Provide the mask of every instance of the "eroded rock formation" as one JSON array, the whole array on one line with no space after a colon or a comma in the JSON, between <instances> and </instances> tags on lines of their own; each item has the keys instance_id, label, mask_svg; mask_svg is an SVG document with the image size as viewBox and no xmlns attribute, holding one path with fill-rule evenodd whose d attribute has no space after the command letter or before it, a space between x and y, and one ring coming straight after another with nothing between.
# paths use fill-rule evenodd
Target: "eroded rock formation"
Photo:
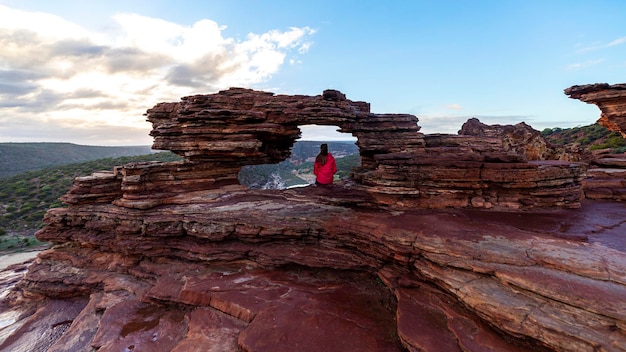
<instances>
[{"instance_id":1,"label":"eroded rock formation","mask_svg":"<svg viewBox=\"0 0 626 352\"><path fill-rule=\"evenodd\" d=\"M236 88L214 94L186 97L177 103L162 103L148 110L147 118L153 124L154 148L170 150L184 157L184 162L161 164L132 164L117 169L111 174L101 174L80 179L63 200L69 204L78 204L95 198L127 208L146 209L160 205L176 203L181 194L212 189L219 191L240 189L237 174L243 165L281 162L289 156L291 147L300 134L298 126L314 124L338 126L342 132L356 136L361 158L361 167L351 173L356 186L376 197L376 202L400 207L413 206L426 208L465 207L492 208L579 207L581 194L580 183L584 173L582 165L578 163L535 160L529 162L525 152L509 147L505 139L491 136L437 135L420 134L416 116L404 114L370 114L368 103L347 100L341 92L330 90L319 96L289 96Z\"/></svg>"},{"instance_id":2,"label":"eroded rock formation","mask_svg":"<svg viewBox=\"0 0 626 352\"><path fill-rule=\"evenodd\" d=\"M282 96L234 88L217 94L184 98L181 102L159 104L146 114L154 126L155 147L173 150L185 158L183 162L131 164L78 179L63 199L69 207L50 210L37 237L54 245L38 256L18 285L1 301L0 316L7 319L0 328L0 350L97 351L406 351L626 351L626 244L624 238L626 206L614 203L588 202L580 207L581 164L553 161L530 161L516 151L505 150L501 137L419 134L415 116L371 114L366 103L348 101L342 93L330 90L318 97ZM333 124L357 137L363 163L347 184L276 191L247 190L235 181L241 165L283 161L299 132L299 124Z\"/></svg>"},{"instance_id":3,"label":"eroded rock formation","mask_svg":"<svg viewBox=\"0 0 626 352\"><path fill-rule=\"evenodd\" d=\"M622 154L599 154L591 161L589 169L587 171L587 176L582 183L586 199L592 199L616 200L621 201L626 200L626 155Z\"/></svg>"},{"instance_id":4,"label":"eroded rock formation","mask_svg":"<svg viewBox=\"0 0 626 352\"><path fill-rule=\"evenodd\" d=\"M571 98L580 100L584 102L597 105L601 112L598 123L612 131L621 133L626 138L626 84L620 84L610 85L603 82L594 84L575 86L565 89L565 93ZM592 199L609 199L622 201L626 199L626 156L622 154L597 154L590 161L590 167L587 173L587 177L583 182L583 189L586 197Z\"/></svg>"},{"instance_id":5,"label":"eroded rock formation","mask_svg":"<svg viewBox=\"0 0 626 352\"><path fill-rule=\"evenodd\" d=\"M595 83L597 84L580 85L576 85L569 88L565 89L565 94L571 98L580 100L587 103L597 105L601 111L601 115L598 121L599 124L612 131L621 133L626 138L626 84L618 84L610 85L606 83Z\"/></svg>"},{"instance_id":6,"label":"eroded rock formation","mask_svg":"<svg viewBox=\"0 0 626 352\"><path fill-rule=\"evenodd\" d=\"M586 158L580 154L580 151L571 150L567 150L563 147L554 146L547 142L540 132L523 122L513 125L488 125L481 122L476 118L471 118L462 125L462 128L457 133L461 135L496 138L502 139L502 147L506 151L522 155L528 160L549 160L580 161Z\"/></svg>"},{"instance_id":7,"label":"eroded rock formation","mask_svg":"<svg viewBox=\"0 0 626 352\"><path fill-rule=\"evenodd\" d=\"M585 351L626 349L626 267L624 238L626 207L612 203L587 203L580 209L521 214L464 210L429 211L423 210L386 211L366 206L373 201L368 194L337 185L332 190L315 187L282 191L239 191L214 199L210 196L189 198L187 204L162 206L146 210L128 210L109 203L50 210L46 217L47 225L37 236L57 245L40 255L18 287L4 303L3 310L20 316L0 349L10 350L19 346L49 347L49 351L82 351L94 347L101 351L138 350L161 351L218 350L269 351L318 351L321 345L326 351L345 351L347 345L362 351L475 351L519 351L532 350Z\"/></svg>"}]
</instances>

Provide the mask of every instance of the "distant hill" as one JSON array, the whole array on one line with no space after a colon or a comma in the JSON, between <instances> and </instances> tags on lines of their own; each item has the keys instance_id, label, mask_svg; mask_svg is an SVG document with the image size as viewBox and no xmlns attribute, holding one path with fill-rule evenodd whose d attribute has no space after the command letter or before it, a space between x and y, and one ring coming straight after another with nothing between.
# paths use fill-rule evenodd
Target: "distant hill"
<instances>
[{"instance_id":1,"label":"distant hill","mask_svg":"<svg viewBox=\"0 0 626 352\"><path fill-rule=\"evenodd\" d=\"M622 137L619 133L612 132L596 123L586 126L570 128L547 128L540 132L547 141L553 144L565 146L569 145L578 144L580 148L592 151L595 150L607 149L612 153L621 153L626 152L626 139Z\"/></svg>"},{"instance_id":2,"label":"distant hill","mask_svg":"<svg viewBox=\"0 0 626 352\"><path fill-rule=\"evenodd\" d=\"M56 166L40 170L26 172L0 180L0 253L2 248L2 236L8 233L31 235L40 225L44 214L50 208L62 206L58 198L68 191L75 177L88 175L101 170L111 170L116 166L139 161L162 161L166 162L180 160L181 158L170 152L161 152L137 156L127 156L116 158L107 158L72 164Z\"/></svg>"},{"instance_id":3,"label":"distant hill","mask_svg":"<svg viewBox=\"0 0 626 352\"><path fill-rule=\"evenodd\" d=\"M62 206L58 198L68 191L75 177L88 175L99 170L112 170L114 166L122 165L136 161L171 161L182 159L171 152L150 153L149 147L94 147L91 154L87 153L82 157L108 152L125 153L138 152L145 148L143 155L126 156L113 158L109 157L77 163L64 162L67 165L60 165L58 156L64 154L63 150L91 150L79 148L86 147L65 143L33 143L28 145L36 147L29 149L26 143L15 143L22 147L20 152L18 147L11 150L23 153L28 150L48 149L48 155L56 160L56 165L38 170L24 172L0 179L0 253L2 250L3 234L30 236L40 226L42 217L49 208ZM267 165L255 165L244 167L240 174L241 183L252 188L282 188L307 183L302 177L311 177L313 160L319 152L319 144L328 143L330 152L337 158L339 179L347 177L351 168L360 165L358 149L354 142L319 142L299 141L294 145L291 158L279 164ZM52 163L45 159L45 153L40 153L38 166Z\"/></svg>"},{"instance_id":4,"label":"distant hill","mask_svg":"<svg viewBox=\"0 0 626 352\"><path fill-rule=\"evenodd\" d=\"M106 158L114 158L126 156L143 155L149 154L153 152L150 146L123 146L119 147L101 146L92 146L80 145L69 143L0 143L0 179L19 174L24 172L43 169L54 166L76 163Z\"/></svg>"},{"instance_id":5,"label":"distant hill","mask_svg":"<svg viewBox=\"0 0 626 352\"><path fill-rule=\"evenodd\" d=\"M297 164L307 161L311 161L316 157L320 150L320 145L325 142L329 147L329 152L338 158L357 153L359 153L358 147L356 146L355 141L338 141L332 142L310 141L297 141L292 148L291 155L289 159L292 163Z\"/></svg>"},{"instance_id":6,"label":"distant hill","mask_svg":"<svg viewBox=\"0 0 626 352\"><path fill-rule=\"evenodd\" d=\"M254 165L244 166L238 176L240 183L254 189L277 189L312 183L315 178L313 174L313 163L315 158L319 152L321 143L327 143L329 147L329 152L336 158L338 171L335 178L343 179L348 177L351 169L360 165L360 160L359 151L354 141L323 142L313 141L298 141L293 145L291 157L279 164Z\"/></svg>"}]
</instances>

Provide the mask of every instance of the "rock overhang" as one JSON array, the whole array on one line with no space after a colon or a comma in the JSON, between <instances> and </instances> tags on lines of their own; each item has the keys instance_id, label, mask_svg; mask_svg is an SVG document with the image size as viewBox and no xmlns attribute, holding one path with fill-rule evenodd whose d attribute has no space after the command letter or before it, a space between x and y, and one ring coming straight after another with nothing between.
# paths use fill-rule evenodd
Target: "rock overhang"
<instances>
[{"instance_id":1,"label":"rock overhang","mask_svg":"<svg viewBox=\"0 0 626 352\"><path fill-rule=\"evenodd\" d=\"M577 99L590 104L595 104L601 111L601 116L597 122L611 131L620 133L626 138L626 83L609 85L608 83L594 83L596 84L576 85L565 89L564 93L573 99Z\"/></svg>"}]
</instances>

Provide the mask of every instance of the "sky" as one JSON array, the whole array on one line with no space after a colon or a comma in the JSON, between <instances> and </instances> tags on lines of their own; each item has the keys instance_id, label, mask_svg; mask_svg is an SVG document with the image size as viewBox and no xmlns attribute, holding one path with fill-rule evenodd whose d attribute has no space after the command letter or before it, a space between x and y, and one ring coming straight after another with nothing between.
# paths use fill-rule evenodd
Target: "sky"
<instances>
[{"instance_id":1,"label":"sky","mask_svg":"<svg viewBox=\"0 0 626 352\"><path fill-rule=\"evenodd\" d=\"M626 0L485 0L461 1L279 0L177 1L153 0L0 0L0 142L67 142L89 145L151 145L145 111L160 102L176 102L183 96L214 93L230 87L243 87L283 94L319 95L326 89L339 89L351 100L369 102L373 113L407 113L417 115L422 133L456 133L467 119L475 117L487 124L511 124L525 122L538 130L550 127L572 127L593 124L600 116L598 108L567 97L562 90L573 85L626 82ZM302 127L304 140L333 140L350 138L329 126Z\"/></svg>"}]
</instances>

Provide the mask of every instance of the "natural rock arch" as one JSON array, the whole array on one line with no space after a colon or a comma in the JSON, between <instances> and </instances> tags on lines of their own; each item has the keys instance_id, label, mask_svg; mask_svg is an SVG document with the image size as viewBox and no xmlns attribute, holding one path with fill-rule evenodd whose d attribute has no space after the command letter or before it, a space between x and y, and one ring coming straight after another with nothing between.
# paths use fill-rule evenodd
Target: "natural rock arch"
<instances>
[{"instance_id":1,"label":"natural rock arch","mask_svg":"<svg viewBox=\"0 0 626 352\"><path fill-rule=\"evenodd\" d=\"M356 137L364 169L373 170L377 168L376 155L415 151L424 147L423 135L419 131L417 116L406 114L371 114L369 103L349 101L342 92L328 89L318 96L282 95L239 88L232 88L213 95L200 95L185 97L179 103L162 103L149 110L147 116L153 127L151 134L155 139L153 148L173 151L190 162L211 162L218 161L222 164L243 165L278 163L287 158L294 143L301 136L300 125L317 125L338 126L341 133L348 133Z\"/></svg>"},{"instance_id":2,"label":"natural rock arch","mask_svg":"<svg viewBox=\"0 0 626 352\"><path fill-rule=\"evenodd\" d=\"M433 350L510 351L535 350L610 350L625 346L626 263L620 229L624 208L596 204L582 211L529 212L525 215L457 210L438 212L380 209L364 191L423 206L575 206L580 166L561 162L527 162L523 156L505 151L500 137L406 134L411 142L421 138L423 146L374 136L377 131L403 130L392 115L349 113L340 128L357 132L361 151L371 156L371 166L358 175L361 189L343 188L334 196L317 188L269 193L258 191L227 192L235 186L230 178L250 154L252 161L279 159L290 141L278 137L296 132L300 119L268 120L264 111L255 111L256 97L271 93L249 91L226 105L200 105L188 102L160 104L149 112L149 119L155 119L155 143L184 155L183 162L126 164L111 171L77 179L65 199L70 207L50 209L37 238L54 243L53 248L39 254L16 289L7 295L0 310L17 317L0 349L13 349L44 346L47 350L124 349L151 350L155 348L185 350L192 346L229 346L252 351L293 349L291 342L309 336L308 350L320 350L319 341L341 341L325 350L382 348L367 337L385 336L400 340L394 350ZM376 290L362 283L373 276L398 299L388 326L379 316L381 299L354 299L360 292ZM198 102L226 100L233 90L197 98ZM353 307L345 303L360 302L367 313L354 320ZM286 280L308 276L300 267L313 269L314 282ZM335 280L322 280L325 268L342 273ZM269 97L258 108L282 109ZM334 299L335 305L318 304L317 294ZM316 319L315 335L300 312ZM295 111L309 107L320 114L314 105L300 104ZM371 119L368 129L354 127ZM279 330L280 339L266 337ZM303 97L307 103L318 97Z\"/></svg>"},{"instance_id":3,"label":"natural rock arch","mask_svg":"<svg viewBox=\"0 0 626 352\"><path fill-rule=\"evenodd\" d=\"M505 208L512 209L539 207L580 207L581 181L584 176L583 165L569 162L528 161L524 155L505 149L500 137L451 135L425 135L419 132L418 117L408 114L371 114L369 103L348 100L342 92L328 89L318 96L282 95L240 88L233 88L215 94L183 97L180 102L158 104L147 112L147 119L153 124L154 149L170 150L184 158L183 162L127 164L106 175L78 180L64 199L69 205L89 201L110 202L123 207L144 209L163 204L182 202L193 192L222 192L241 188L237 176L242 166L247 165L278 163L288 158L292 147L301 134L298 126L310 124L338 126L340 132L349 133L356 137L362 164L351 173L354 187L369 192L377 203L399 207L441 208L449 207Z\"/></svg>"}]
</instances>

